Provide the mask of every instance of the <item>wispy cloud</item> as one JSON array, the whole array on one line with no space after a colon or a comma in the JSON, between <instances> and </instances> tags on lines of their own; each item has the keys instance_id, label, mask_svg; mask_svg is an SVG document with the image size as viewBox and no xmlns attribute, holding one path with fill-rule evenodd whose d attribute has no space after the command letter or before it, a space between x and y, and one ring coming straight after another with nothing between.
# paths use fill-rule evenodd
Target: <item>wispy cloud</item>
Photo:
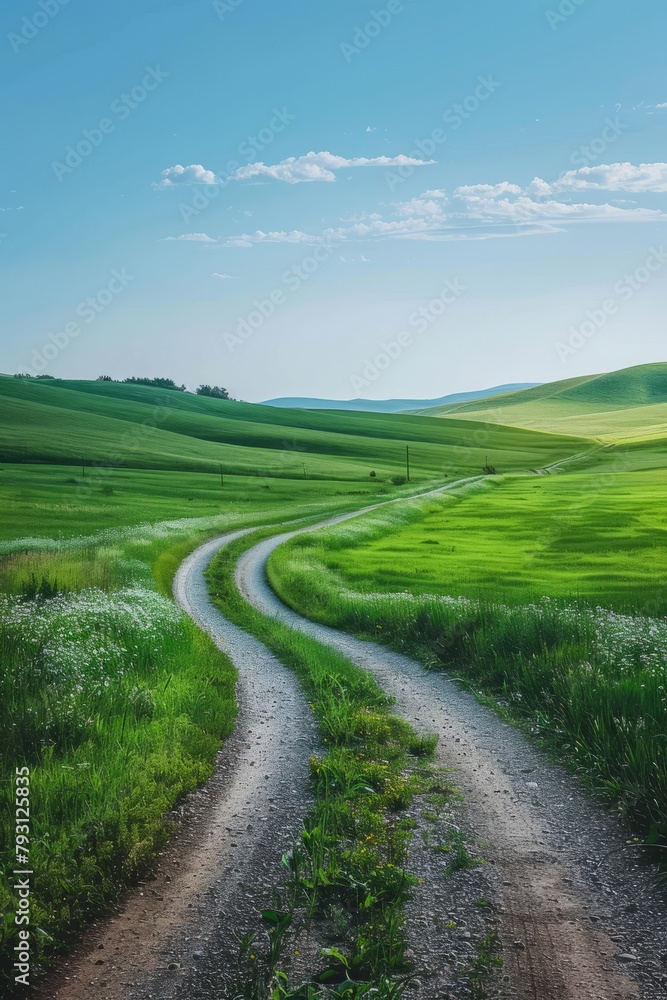
<instances>
[{"instance_id":1,"label":"wispy cloud","mask_svg":"<svg viewBox=\"0 0 667 1000\"><path fill-rule=\"evenodd\" d=\"M667 163L658 162L635 165L628 162L621 162L585 167L567 172L552 185L548 186L551 193L560 193L590 190L631 192L636 194L645 193L667 193ZM540 180L541 185L546 183Z\"/></svg>"},{"instance_id":2,"label":"wispy cloud","mask_svg":"<svg viewBox=\"0 0 667 1000\"><path fill-rule=\"evenodd\" d=\"M363 157L353 158L345 158L326 152L311 152L303 156L284 160L277 164L269 165L259 162L240 168L235 175L236 179L245 179L262 176L292 184L307 182L333 182L336 178L335 172L346 168L417 166L431 164L436 161L426 161L403 155L391 157L383 156L372 158Z\"/></svg>"},{"instance_id":3,"label":"wispy cloud","mask_svg":"<svg viewBox=\"0 0 667 1000\"><path fill-rule=\"evenodd\" d=\"M349 168L378 167L417 167L435 164L433 160L426 160L404 155L392 156L344 158L325 151L311 152L301 156L288 158L275 164L266 164L262 162L251 163L239 168L225 180L239 181L262 177L292 184L308 182L332 182L336 180L336 171ZM167 188L185 184L211 185L223 182L212 172L198 163L186 167L179 164L162 171L161 179L154 187Z\"/></svg>"},{"instance_id":4,"label":"wispy cloud","mask_svg":"<svg viewBox=\"0 0 667 1000\"><path fill-rule=\"evenodd\" d=\"M204 233L190 233L188 234L184 234L177 236L171 236L164 238L164 241L186 241L208 243L215 243L216 240Z\"/></svg>"},{"instance_id":5,"label":"wispy cloud","mask_svg":"<svg viewBox=\"0 0 667 1000\"><path fill-rule=\"evenodd\" d=\"M651 209L627 209L608 204L574 203L559 200L549 196L549 189L533 182L526 190L506 182L498 185L480 185L459 187L454 191L451 206L451 217L484 220L495 220L502 219L515 223L549 220L559 221L608 219L627 220L660 217L662 212Z\"/></svg>"},{"instance_id":6,"label":"wispy cloud","mask_svg":"<svg viewBox=\"0 0 667 1000\"><path fill-rule=\"evenodd\" d=\"M238 278L238 276L225 273L213 272L211 275L212 278L216 278L226 280L234 280Z\"/></svg>"},{"instance_id":7,"label":"wispy cloud","mask_svg":"<svg viewBox=\"0 0 667 1000\"><path fill-rule=\"evenodd\" d=\"M223 246L250 247L260 243L322 243L382 239L475 240L562 232L565 224L583 222L638 222L667 220L667 214L657 209L587 201L570 201L567 194L580 189L605 190L660 191L663 182L660 164L642 165L638 167L623 164L573 171L551 184L537 177L526 187L507 181L491 184L461 185L449 193L442 189L427 190L421 196L393 204L389 214L363 213L319 234L310 234L300 231L267 233L260 230L225 239Z\"/></svg>"},{"instance_id":8,"label":"wispy cloud","mask_svg":"<svg viewBox=\"0 0 667 1000\"><path fill-rule=\"evenodd\" d=\"M252 233L227 238L224 242L224 246L241 247L248 247L262 243L318 244L325 241L329 231L319 236L311 235L298 230L265 232L260 229Z\"/></svg>"},{"instance_id":9,"label":"wispy cloud","mask_svg":"<svg viewBox=\"0 0 667 1000\"><path fill-rule=\"evenodd\" d=\"M248 248L261 244L306 244L314 246L353 240L397 239L446 240L474 240L561 232L566 224L584 222L638 222L667 220L667 214L659 209L617 199L611 203L572 199L577 192L630 192L636 195L667 192L667 163L634 164L616 163L571 170L552 183L536 176L526 187L509 181L458 186L450 193L443 189L429 189L416 198L392 204L385 213L365 212L340 220L338 225L315 234L298 229L271 231L258 230L215 239L203 233L190 233L166 239L198 242L225 247ZM352 161L336 157L331 160L314 162L313 158L332 154L307 154L308 167L296 160L284 161L270 170L288 171L294 184L296 174L303 170L314 172L340 168L341 163L357 165L385 165L400 158L363 159Z\"/></svg>"}]
</instances>

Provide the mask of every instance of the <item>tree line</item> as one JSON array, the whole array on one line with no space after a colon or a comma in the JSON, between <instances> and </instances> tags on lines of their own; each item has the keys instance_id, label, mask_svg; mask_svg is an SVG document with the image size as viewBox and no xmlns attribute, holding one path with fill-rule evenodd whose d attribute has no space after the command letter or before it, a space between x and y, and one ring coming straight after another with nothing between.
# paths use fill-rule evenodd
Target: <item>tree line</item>
<instances>
[{"instance_id":1,"label":"tree line","mask_svg":"<svg viewBox=\"0 0 667 1000\"><path fill-rule=\"evenodd\" d=\"M187 388L184 384L178 385L173 379L167 378L128 377L122 380L117 380L108 375L99 375L96 380L103 382L119 382L123 384L133 384L183 392L188 392ZM233 399L226 388L215 385L201 384L195 390L195 394L225 400ZM15 378L56 380L50 375L40 375L34 376L30 374L21 372L14 375Z\"/></svg>"}]
</instances>

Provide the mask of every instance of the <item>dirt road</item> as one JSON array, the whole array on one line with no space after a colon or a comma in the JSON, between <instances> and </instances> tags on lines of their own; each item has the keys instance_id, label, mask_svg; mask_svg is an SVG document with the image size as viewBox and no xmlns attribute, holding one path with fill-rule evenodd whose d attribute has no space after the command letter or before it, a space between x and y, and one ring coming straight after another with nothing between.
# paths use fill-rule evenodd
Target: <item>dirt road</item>
<instances>
[{"instance_id":1,"label":"dirt road","mask_svg":"<svg viewBox=\"0 0 667 1000\"><path fill-rule=\"evenodd\" d=\"M236 580L247 599L261 610L335 648L371 672L397 703L397 710L421 731L440 734L439 760L464 794L460 820L477 836L500 935L504 966L493 985L493 996L521 1000L660 1000L667 997L667 905L651 870L640 867L636 853L627 850L621 824L584 793L573 778L538 752L519 733L443 675L425 672L420 665L391 651L308 621L286 608L271 591L264 576L268 554L296 531L255 545L240 561ZM190 796L181 810L180 828L162 853L152 879L128 894L113 918L93 927L76 950L34 991L39 1000L223 1000L231 994L239 936L257 926L257 912L271 902L271 890L280 877L280 857L298 835L309 800L307 763L318 742L314 722L296 680L263 645L224 618L210 603L203 574L213 554L244 531L208 541L182 564L173 586L177 602L228 652L240 671L238 727L219 755L214 776L204 789ZM428 854L424 884L411 905L412 948L420 974L418 1000L445 1000L457 957L450 920L443 918L453 892ZM335 517L325 523L340 522L354 514Z\"/></svg>"}]
</instances>

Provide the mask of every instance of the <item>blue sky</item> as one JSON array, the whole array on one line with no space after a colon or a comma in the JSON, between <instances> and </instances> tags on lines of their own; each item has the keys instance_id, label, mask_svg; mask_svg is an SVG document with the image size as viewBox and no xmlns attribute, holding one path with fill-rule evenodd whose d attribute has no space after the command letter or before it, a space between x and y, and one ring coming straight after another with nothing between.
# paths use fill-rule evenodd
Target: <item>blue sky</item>
<instances>
[{"instance_id":1,"label":"blue sky","mask_svg":"<svg viewBox=\"0 0 667 1000\"><path fill-rule=\"evenodd\" d=\"M0 169L3 371L41 370L60 377L167 375L194 387L201 382L224 384L237 397L256 401L278 395L429 397L511 381L543 381L664 359L664 292L667 279L667 215L665 9L657 0L631 6L621 0L531 0L462 2L314 0L120 0L108 6L72 0L12 0L1 13L4 155Z\"/></svg>"}]
</instances>

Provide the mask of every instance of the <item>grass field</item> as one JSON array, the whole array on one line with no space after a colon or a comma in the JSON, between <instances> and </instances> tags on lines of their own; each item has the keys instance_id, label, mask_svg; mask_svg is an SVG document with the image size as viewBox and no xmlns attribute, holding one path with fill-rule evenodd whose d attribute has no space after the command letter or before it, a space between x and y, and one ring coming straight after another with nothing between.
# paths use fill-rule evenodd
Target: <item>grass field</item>
<instances>
[{"instance_id":1,"label":"grass field","mask_svg":"<svg viewBox=\"0 0 667 1000\"><path fill-rule=\"evenodd\" d=\"M456 669L463 679L501 704L615 800L637 830L667 833L667 745L664 738L667 660L666 521L664 499L666 471L638 473L564 473L557 477L509 478L464 489L439 501L413 502L365 515L351 523L300 537L275 552L268 567L272 585L290 605L310 617L413 653L428 665Z\"/></svg>"},{"instance_id":2,"label":"grass field","mask_svg":"<svg viewBox=\"0 0 667 1000\"><path fill-rule=\"evenodd\" d=\"M449 405L419 412L425 415L459 419L467 419L582 436L607 441L667 437L667 363L640 366L603 375L574 378L491 398L482 404L475 402Z\"/></svg>"},{"instance_id":3,"label":"grass field","mask_svg":"<svg viewBox=\"0 0 667 1000\"><path fill-rule=\"evenodd\" d=\"M0 527L0 542L30 536L63 539L95 533L102 529L116 529L178 518L224 517L242 521L248 514L258 514L270 521L291 506L305 511L325 506L329 499L354 504L382 497L389 485L369 478L360 483L337 480L330 481L227 475L222 488L219 473L178 472L121 468L98 470L87 469L83 477L79 467L7 463L0 470L0 494L3 506L3 518Z\"/></svg>"},{"instance_id":4,"label":"grass field","mask_svg":"<svg viewBox=\"0 0 667 1000\"><path fill-rule=\"evenodd\" d=\"M591 474L492 479L457 498L447 496L431 503L417 521L387 532L393 513L376 520L376 534L354 543L356 524L340 530L335 537L340 548L327 551L326 565L351 587L360 592L391 592L407 590L414 594L443 594L510 603L527 603L545 596L602 603L620 610L659 613L667 612L667 511L665 507L667 468L651 473L622 473L601 479Z\"/></svg>"}]
</instances>

